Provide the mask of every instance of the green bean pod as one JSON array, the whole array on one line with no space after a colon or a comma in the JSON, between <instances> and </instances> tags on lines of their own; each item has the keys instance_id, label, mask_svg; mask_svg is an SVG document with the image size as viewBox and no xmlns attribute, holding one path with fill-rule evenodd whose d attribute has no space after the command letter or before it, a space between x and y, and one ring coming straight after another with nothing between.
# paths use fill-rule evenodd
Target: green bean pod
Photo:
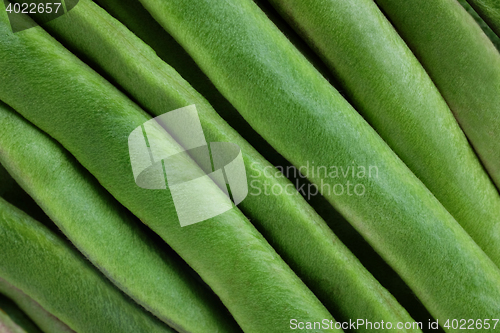
<instances>
[{"instance_id":1,"label":"green bean pod","mask_svg":"<svg viewBox=\"0 0 500 333\"><path fill-rule=\"evenodd\" d=\"M154 19L138 0L95 0L94 2L100 6L124 25L133 33L153 49L159 58L160 58L173 68L197 91L205 98L223 119L255 148L258 152L275 165L290 166L289 162L276 152L261 136L257 134L228 101L224 98L198 66L186 52ZM291 41L323 75L328 75L328 69L308 46L287 24L272 7L263 0L256 1L256 3L266 8L268 17L270 17ZM330 75L329 79L332 84L333 79Z\"/></svg>"},{"instance_id":2,"label":"green bean pod","mask_svg":"<svg viewBox=\"0 0 500 333\"><path fill-rule=\"evenodd\" d=\"M500 36L500 2L493 0L467 0L470 4L479 14L487 23L491 28L496 33L499 38Z\"/></svg>"},{"instance_id":3,"label":"green bean pod","mask_svg":"<svg viewBox=\"0 0 500 333\"><path fill-rule=\"evenodd\" d=\"M296 166L301 167L308 177L339 212L343 214L388 263L395 269L434 316L442 322L450 318L484 318L497 315L494 309L500 300L500 271L447 211L366 122L278 31L252 1L240 0L201 1L187 0L140 0L155 18L188 52L221 92L238 110L249 123L279 152Z\"/></svg>"},{"instance_id":4,"label":"green bean pod","mask_svg":"<svg viewBox=\"0 0 500 333\"><path fill-rule=\"evenodd\" d=\"M304 330L311 332L333 332L342 331L331 327L335 323L331 315L314 295L293 272L239 210L235 207L220 215L190 226L181 227L169 189L155 190L141 188L135 182L132 171L128 145L129 134L152 118L109 83L90 69L38 27L13 34L4 17L0 23L0 76L3 83L0 87L0 98L40 128L56 139L78 159L98 180L108 191L168 243L203 279L216 292L245 332L285 331L289 328L292 318L301 322L324 322L321 328ZM195 189L209 198L214 205L228 198L210 179L201 177L202 172L193 161L186 157L173 164L185 177L200 177L201 182ZM147 136L158 141L160 149L168 153L181 152L181 147L164 131L151 129Z\"/></svg>"},{"instance_id":5,"label":"green bean pod","mask_svg":"<svg viewBox=\"0 0 500 333\"><path fill-rule=\"evenodd\" d=\"M420 61L443 96L497 187L500 187L500 54L473 19L456 0L416 1L376 0L410 48ZM497 233L500 225L496 224Z\"/></svg>"},{"instance_id":6,"label":"green bean pod","mask_svg":"<svg viewBox=\"0 0 500 333\"><path fill-rule=\"evenodd\" d=\"M43 333L28 316L16 305L13 301L2 294L0 294L0 332L5 333L15 332L38 333ZM11 327L13 329L6 328L7 327Z\"/></svg>"},{"instance_id":7,"label":"green bean pod","mask_svg":"<svg viewBox=\"0 0 500 333\"><path fill-rule=\"evenodd\" d=\"M0 133L0 161L17 181L38 203L47 214L78 249L117 286L160 319L181 332L235 332L240 329L214 294L203 287L186 271L190 269L156 246L129 215L68 152L52 139L0 102L0 125L7 130Z\"/></svg>"},{"instance_id":8,"label":"green bean pod","mask_svg":"<svg viewBox=\"0 0 500 333\"><path fill-rule=\"evenodd\" d=\"M489 26L482 18L478 13L467 1L468 0L458 0L459 2L469 14L473 17L476 22L477 23L499 51L500 51L500 38Z\"/></svg>"},{"instance_id":9,"label":"green bean pod","mask_svg":"<svg viewBox=\"0 0 500 333\"><path fill-rule=\"evenodd\" d=\"M201 94L224 119L240 133L244 132L253 138L255 135L248 126L241 124L245 122L230 103L224 98L192 59L186 52L153 18L146 10L138 0L95 0L94 2L119 21L138 37L152 48L160 58L173 68L195 89ZM286 29L287 37L312 61L314 65L319 67L323 73L327 73L327 68L308 47L286 24L278 15L274 15L271 19L278 20L283 23L280 28ZM251 140L259 144L264 145L264 143L258 140ZM265 1L260 1L262 5L266 5ZM54 22L47 27L53 26Z\"/></svg>"},{"instance_id":10,"label":"green bean pod","mask_svg":"<svg viewBox=\"0 0 500 333\"><path fill-rule=\"evenodd\" d=\"M99 272L78 252L70 245L38 222L0 198L0 251L2 255L0 259L0 277L24 292L46 309L68 324L74 331L85 333L122 332L174 332L174 331L147 312L119 290Z\"/></svg>"},{"instance_id":11,"label":"green bean pod","mask_svg":"<svg viewBox=\"0 0 500 333\"><path fill-rule=\"evenodd\" d=\"M74 331L52 314L43 309L38 303L19 289L15 287L0 277L0 293L4 294L14 301L19 308L44 332L49 333L74 333Z\"/></svg>"},{"instance_id":12,"label":"green bean pod","mask_svg":"<svg viewBox=\"0 0 500 333\"><path fill-rule=\"evenodd\" d=\"M297 29L324 60L342 83L353 105L461 225L490 258L500 267L500 195L475 154L442 96L419 62L372 0L362 0L352 3L340 0L327 0L311 3L298 0L270 0L288 21Z\"/></svg>"},{"instance_id":13,"label":"green bean pod","mask_svg":"<svg viewBox=\"0 0 500 333\"><path fill-rule=\"evenodd\" d=\"M20 209L55 232L59 232L58 228L28 194L21 188L4 167L0 164L0 197L1 197L11 204ZM4 103L0 101L0 105L4 105Z\"/></svg>"},{"instance_id":14,"label":"green bean pod","mask_svg":"<svg viewBox=\"0 0 500 333\"><path fill-rule=\"evenodd\" d=\"M119 21L146 44L153 49L157 56L170 66L200 94L204 97L222 118L261 154L274 165L291 165L280 155L258 134L250 126L228 101L224 98L189 55L154 19L138 0L97 0L93 1ZM97 72L102 66L95 65ZM318 63L322 64L319 59ZM89 63L93 61L89 59Z\"/></svg>"},{"instance_id":15,"label":"green bean pod","mask_svg":"<svg viewBox=\"0 0 500 333\"><path fill-rule=\"evenodd\" d=\"M185 81L168 65L148 50L144 43L100 8L88 0L80 0L79 4L68 15L44 25L45 29L73 51L82 55L115 81L147 110L157 117L167 110L195 104L208 142L235 142L241 150L252 190L249 195L239 206L283 258L335 316L346 321L353 318L364 318L371 321L401 322L413 320L394 299L367 271L331 231L324 222L305 201L286 178L275 176L280 173L222 119L206 100ZM267 188L282 189L278 194L264 193L264 183Z\"/></svg>"},{"instance_id":16,"label":"green bean pod","mask_svg":"<svg viewBox=\"0 0 500 333\"><path fill-rule=\"evenodd\" d=\"M97 0L92 2L94 2L105 10L111 15L117 19L154 50L158 57L170 65L202 95L206 98L215 109L226 114L231 114L234 109L228 101L219 93L215 87L186 52L151 16L138 0ZM50 29L53 24L46 26Z\"/></svg>"}]
</instances>

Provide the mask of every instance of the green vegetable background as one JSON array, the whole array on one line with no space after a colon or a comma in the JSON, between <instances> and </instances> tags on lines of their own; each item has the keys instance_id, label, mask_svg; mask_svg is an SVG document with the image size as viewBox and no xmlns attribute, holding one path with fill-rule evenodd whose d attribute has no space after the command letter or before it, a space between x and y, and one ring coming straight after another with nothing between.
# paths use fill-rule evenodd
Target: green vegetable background
<instances>
[{"instance_id":1,"label":"green vegetable background","mask_svg":"<svg viewBox=\"0 0 500 333\"><path fill-rule=\"evenodd\" d=\"M60 13L52 12L58 3L4 0L0 5L0 333L35 332L120 333L187 332L191 333L378 332L500 332L500 3L495 0L84 0L61 2ZM134 177L133 130L143 128L146 153L154 160L153 150L167 156L185 150L194 139L184 134L193 128L168 125L147 128L153 118L194 104L207 143L226 142L239 146L246 177L242 183L249 189L245 199L225 212L192 225L180 226L180 213L165 165L185 179L196 179L191 190L204 196L211 207L227 202L226 187L204 174L201 157L193 151L159 163L162 189L144 189ZM232 199L232 182L224 172ZM184 194L183 203L193 198Z\"/></svg>"}]
</instances>

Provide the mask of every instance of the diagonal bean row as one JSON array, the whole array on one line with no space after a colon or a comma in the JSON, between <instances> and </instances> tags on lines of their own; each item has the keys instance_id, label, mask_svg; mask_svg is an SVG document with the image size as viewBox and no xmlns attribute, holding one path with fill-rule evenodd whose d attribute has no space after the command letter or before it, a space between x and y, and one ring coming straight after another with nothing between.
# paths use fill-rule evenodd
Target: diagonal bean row
<instances>
[{"instance_id":1,"label":"diagonal bean row","mask_svg":"<svg viewBox=\"0 0 500 333\"><path fill-rule=\"evenodd\" d=\"M234 142L241 148L249 182L263 193L264 187L286 189L275 195L256 194L252 192L239 206L279 253L332 313L339 314L339 319L364 318L371 321L404 322L413 320L394 299L363 267L328 228L325 223L307 204L286 178L274 176L279 172L218 116L215 109L171 68L148 50L145 44L104 11L90 1L80 0L79 5L71 12L71 16L64 17L43 26L46 30L55 36L77 54L82 55L124 88L130 95L154 115L160 115L166 111L192 104L196 105L208 142Z\"/></svg>"},{"instance_id":2,"label":"diagonal bean row","mask_svg":"<svg viewBox=\"0 0 500 333\"><path fill-rule=\"evenodd\" d=\"M244 330L250 332L262 332L288 327L291 318L303 321L334 321L329 313L314 295L282 260L273 249L237 208L198 224L181 228L177 216L170 192L166 190L151 190L140 188L135 183L131 168L127 142L131 132L151 118L115 88L66 50L39 27L13 34L5 19L0 19L0 74L3 83L0 87L0 98L32 122L57 140L76 157L83 166L88 169L109 192L166 241L203 279L217 294ZM196 189L205 193L216 203L226 197L213 182L207 180ZM179 151L179 145L166 133L159 131L151 134L164 143L160 148L170 152ZM185 158L177 167L187 175L197 175L201 172L191 160ZM323 331L338 331L332 327ZM21 91L31 91L22 95Z\"/></svg>"},{"instance_id":3,"label":"diagonal bean row","mask_svg":"<svg viewBox=\"0 0 500 333\"><path fill-rule=\"evenodd\" d=\"M345 182L361 184L358 189L359 196L338 195L330 190L337 184L337 179L324 173L310 172L308 178L318 186L326 197L400 275L434 316L443 322L450 318L482 318L496 316L495 308L500 299L500 271L440 203L361 117L272 25L252 1L240 0L200 1L188 0L140 0L155 18L188 52L216 86L252 126L260 134L282 155L297 166L354 166L357 171L377 166L379 176L363 177L348 173Z\"/></svg>"}]
</instances>

